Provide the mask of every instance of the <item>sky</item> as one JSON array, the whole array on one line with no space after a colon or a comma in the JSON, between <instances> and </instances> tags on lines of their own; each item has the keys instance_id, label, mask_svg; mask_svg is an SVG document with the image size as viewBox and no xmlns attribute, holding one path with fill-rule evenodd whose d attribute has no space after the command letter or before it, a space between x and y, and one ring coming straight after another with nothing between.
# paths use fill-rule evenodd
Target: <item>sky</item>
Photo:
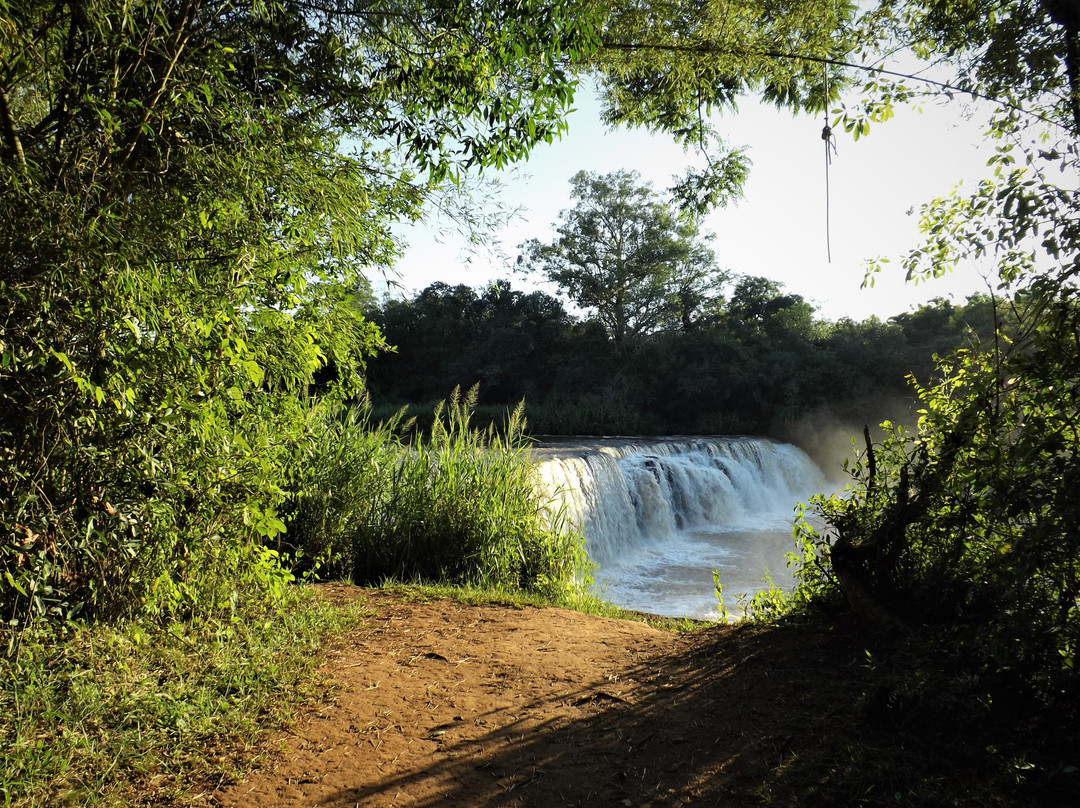
<instances>
[{"instance_id":1,"label":"sky","mask_svg":"<svg viewBox=\"0 0 1080 808\"><path fill-rule=\"evenodd\" d=\"M837 147L828 172L830 209L826 241L826 176L822 117L797 117L745 98L737 111L715 121L728 146L748 146L752 165L742 200L708 214L703 227L717 235L712 245L720 266L734 273L769 277L817 306L819 317L864 319L872 315L885 319L939 296L959 301L988 287L974 266L962 267L945 277L916 285L905 282L900 261L905 252L918 244L918 205L951 191L959 181L971 186L986 174L991 147L981 144L981 127L962 116L959 106L925 105L921 111L899 108L895 116L855 142L850 135L837 131ZM600 121L595 97L588 91L580 93L566 133L557 143L537 147L527 163L500 177L502 204L521 210L516 218L493 235L499 249L475 251L443 221L433 220L399 231L409 245L396 267L400 287L391 293L409 295L435 281L480 286L500 278L509 278L514 288L534 288L512 270L519 244L530 238L551 241L560 210L571 207L569 179L580 170L604 173L631 168L662 192L693 158L667 138L638 130L607 130ZM892 258L871 288L861 289L868 259L880 256Z\"/></svg>"}]
</instances>

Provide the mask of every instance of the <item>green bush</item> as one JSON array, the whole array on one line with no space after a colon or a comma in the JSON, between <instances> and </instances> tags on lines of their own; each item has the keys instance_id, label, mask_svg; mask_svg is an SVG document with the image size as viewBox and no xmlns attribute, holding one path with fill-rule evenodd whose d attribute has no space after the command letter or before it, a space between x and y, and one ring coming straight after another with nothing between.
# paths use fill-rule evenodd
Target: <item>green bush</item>
<instances>
[{"instance_id":1,"label":"green bush","mask_svg":"<svg viewBox=\"0 0 1080 808\"><path fill-rule=\"evenodd\" d=\"M992 350L961 352L941 364L943 380L920 391L923 407L917 435L886 423L888 437L877 445L866 435L866 449L849 469L854 480L845 496L816 497L812 506L828 527L822 531L804 520L799 527L807 550L799 592L804 599L824 598L836 586L863 616L886 628L906 624L943 632L951 649L990 675L1011 672L1044 691L1046 682L1075 676L1075 652L1080 643L1080 507L1080 428L1075 414L1080 410L1080 359L1073 348L1080 338L1080 310L1072 303L1058 303L1041 313L1028 343L1000 352Z\"/></svg>"}]
</instances>

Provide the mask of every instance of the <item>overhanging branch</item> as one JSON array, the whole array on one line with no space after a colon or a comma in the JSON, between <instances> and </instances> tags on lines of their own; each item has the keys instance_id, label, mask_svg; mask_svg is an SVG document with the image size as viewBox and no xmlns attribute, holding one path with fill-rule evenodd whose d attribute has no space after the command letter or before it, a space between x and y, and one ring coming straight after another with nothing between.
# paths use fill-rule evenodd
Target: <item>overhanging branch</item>
<instances>
[{"instance_id":1,"label":"overhanging branch","mask_svg":"<svg viewBox=\"0 0 1080 808\"><path fill-rule=\"evenodd\" d=\"M4 130L4 135L13 156L21 171L25 173L26 169L26 162L17 126L11 111L7 91L0 91L0 117Z\"/></svg>"},{"instance_id":2,"label":"overhanging branch","mask_svg":"<svg viewBox=\"0 0 1080 808\"><path fill-rule=\"evenodd\" d=\"M806 62L848 69L876 75L913 81L932 87L947 95L957 94L970 95L973 100L981 99L1055 127L1067 129L1064 125L1030 109L1000 98L981 94L974 90L958 87L949 83L917 75L870 65L862 65L832 58L764 49L741 49L723 48L708 44L682 45L655 43L632 43L605 41L600 46L607 49L632 52L643 51L653 51L694 54L713 56L750 57L762 57L782 60Z\"/></svg>"}]
</instances>

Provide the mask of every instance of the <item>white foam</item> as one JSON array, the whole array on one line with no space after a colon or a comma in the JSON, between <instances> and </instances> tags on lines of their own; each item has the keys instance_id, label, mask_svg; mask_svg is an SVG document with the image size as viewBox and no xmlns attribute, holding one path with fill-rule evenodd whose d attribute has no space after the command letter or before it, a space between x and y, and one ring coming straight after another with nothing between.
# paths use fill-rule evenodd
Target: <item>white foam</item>
<instances>
[{"instance_id":1,"label":"white foam","mask_svg":"<svg viewBox=\"0 0 1080 808\"><path fill-rule=\"evenodd\" d=\"M795 504L826 488L824 475L805 453L792 445L756 438L689 438L651 441L609 441L541 447L539 469L545 495L565 508L571 523L584 531L589 556L599 565L596 576L597 587L608 600L626 608L668 615L701 618L719 617L711 572L719 570L729 613L735 611L736 595L751 594L766 585L761 580L767 569L774 584L789 587L792 579L786 565L786 554L794 550L791 526Z\"/></svg>"}]
</instances>

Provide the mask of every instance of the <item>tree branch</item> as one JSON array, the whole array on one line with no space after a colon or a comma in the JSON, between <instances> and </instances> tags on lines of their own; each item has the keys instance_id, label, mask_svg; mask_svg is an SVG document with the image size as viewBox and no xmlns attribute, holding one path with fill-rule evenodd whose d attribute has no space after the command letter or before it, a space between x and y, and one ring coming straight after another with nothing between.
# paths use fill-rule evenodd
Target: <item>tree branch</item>
<instances>
[{"instance_id":1,"label":"tree branch","mask_svg":"<svg viewBox=\"0 0 1080 808\"><path fill-rule=\"evenodd\" d=\"M861 65L837 59L762 49L740 49L722 48L708 44L686 45L634 43L603 41L600 47L620 51L655 51L716 56L749 57L754 56L793 61L802 61L849 69L866 73L918 82L934 88L948 95L957 94L970 95L973 100L982 98L1001 107L1053 126L1067 128L1062 123L1053 120L1026 107L992 96L984 96L973 90L961 88L948 83L916 75L868 65ZM1076 132L1080 132L1080 124L1074 124Z\"/></svg>"},{"instance_id":2,"label":"tree branch","mask_svg":"<svg viewBox=\"0 0 1080 808\"><path fill-rule=\"evenodd\" d=\"M8 143L8 147L23 174L26 172L26 162L16 123L11 111L7 92L0 90L0 121L3 125L5 137Z\"/></svg>"}]
</instances>

